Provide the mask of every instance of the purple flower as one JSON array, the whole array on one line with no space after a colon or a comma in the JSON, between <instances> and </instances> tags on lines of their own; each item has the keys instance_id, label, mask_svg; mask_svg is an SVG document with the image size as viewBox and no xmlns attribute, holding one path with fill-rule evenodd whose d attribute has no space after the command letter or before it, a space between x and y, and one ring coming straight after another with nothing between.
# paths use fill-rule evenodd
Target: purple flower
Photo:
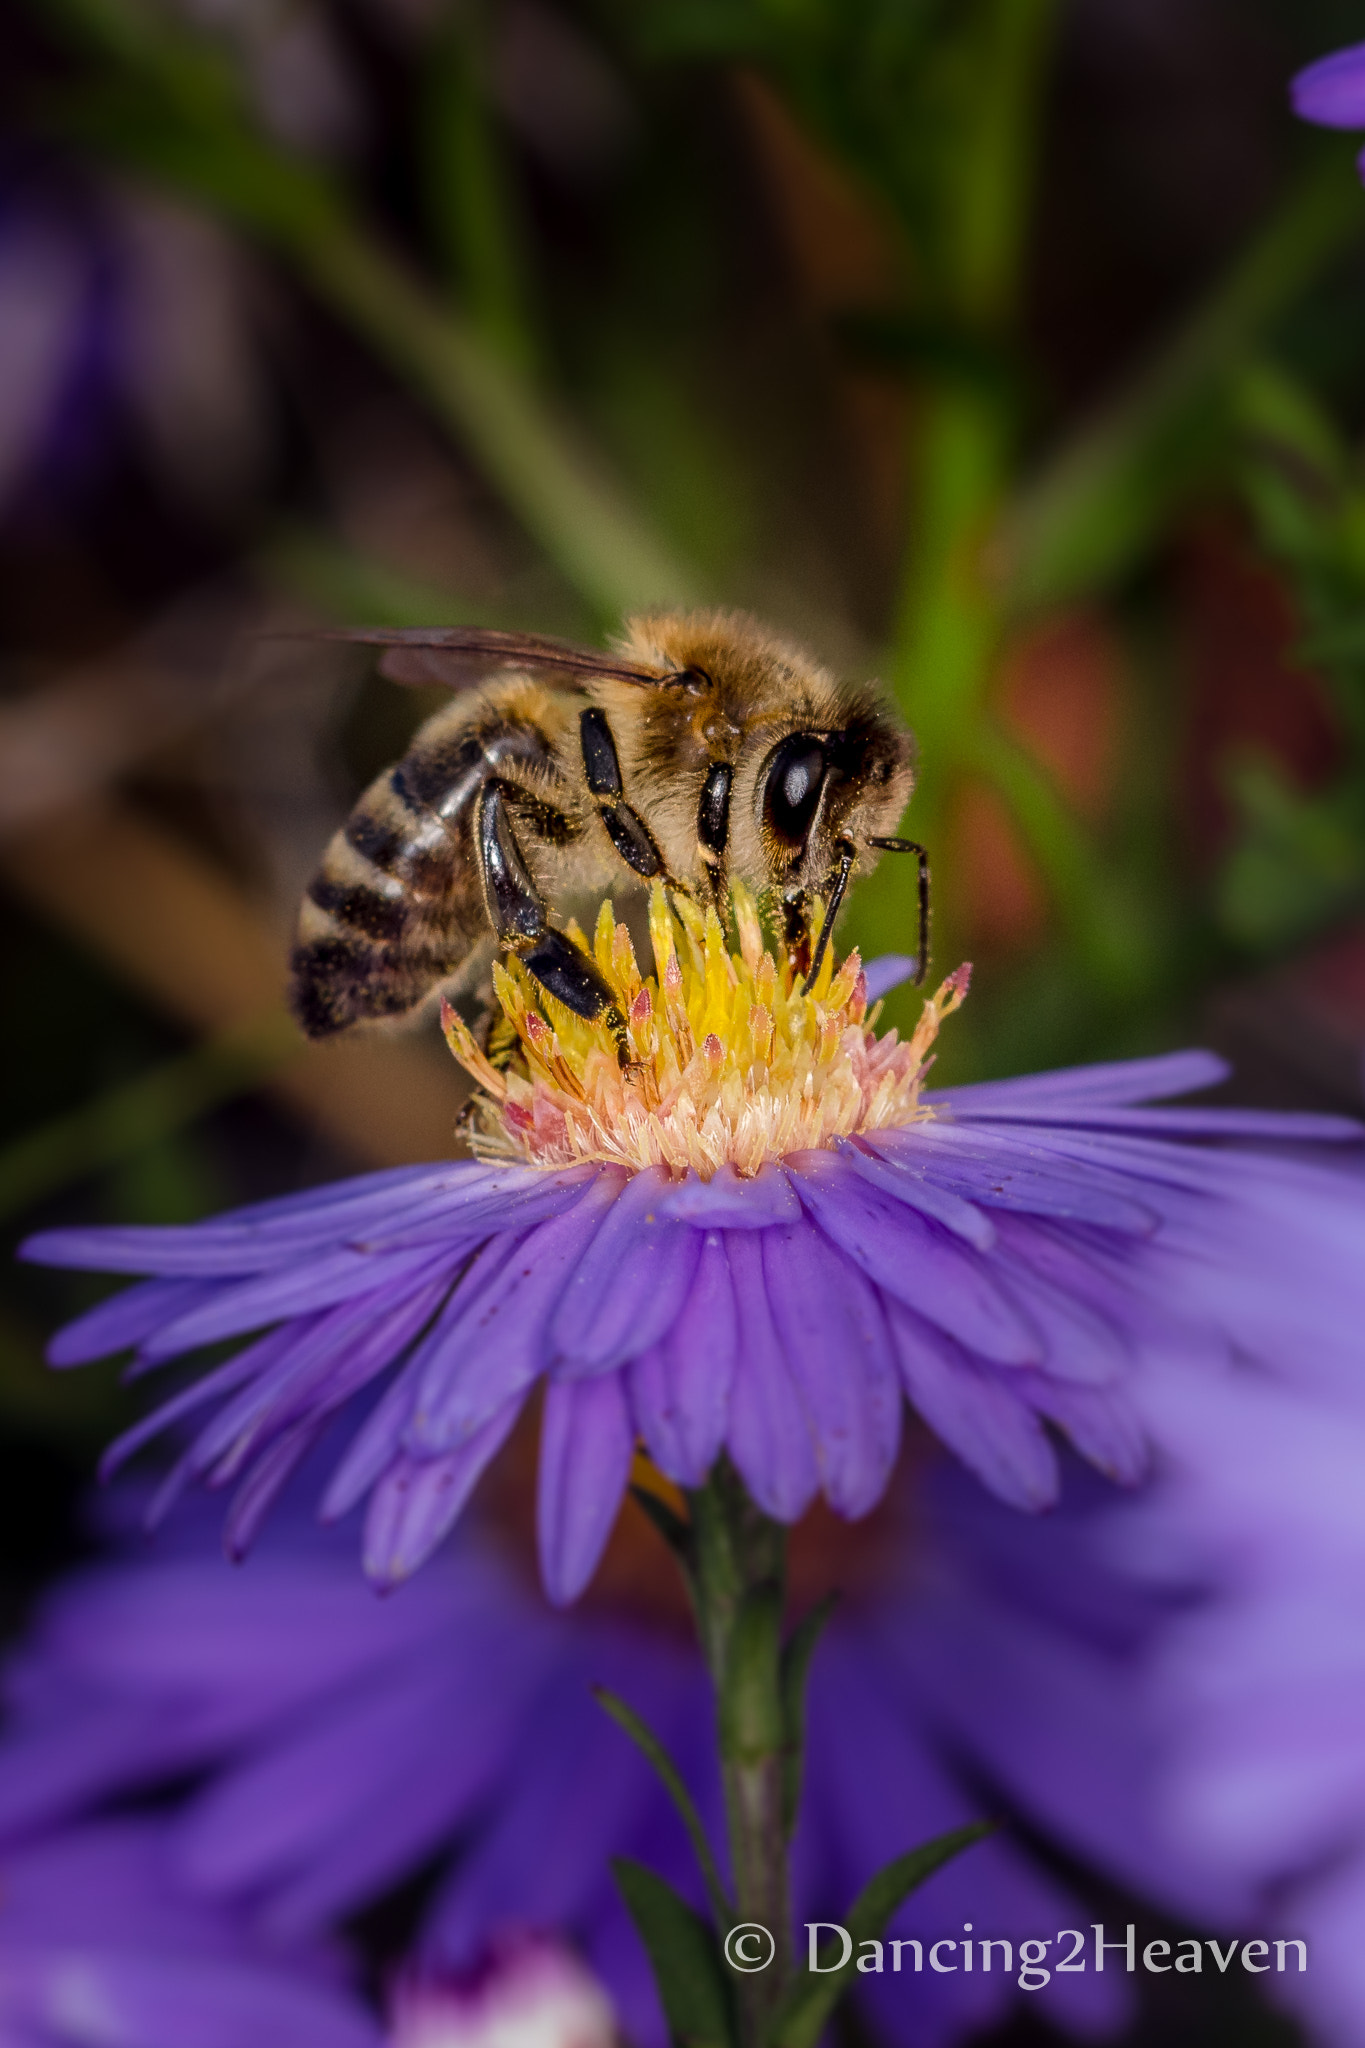
<instances>
[{"instance_id":1,"label":"purple flower","mask_svg":"<svg viewBox=\"0 0 1365 2048\"><path fill-rule=\"evenodd\" d=\"M932 1038L965 993L965 976L950 977L907 1044L872 1031L856 954L805 994L790 961L765 952L753 908L736 896L741 951L727 956L718 922L679 904L682 932L658 890L652 909L657 977L643 982L625 928L600 919L595 949L629 1027L628 1067L607 1034L547 1002L553 1024L530 1007L534 984L495 968L498 991L522 1047L521 1065L494 1070L454 1020L451 1041L486 1087L481 1159L381 1173L241 1210L187 1229L60 1229L29 1241L29 1258L155 1276L67 1326L48 1354L61 1367L132 1347L136 1375L224 1340L252 1339L121 1439L113 1465L163 1429L211 1409L158 1496L158 1511L190 1480L238 1488L227 1516L228 1549L243 1552L285 1480L338 1411L389 1376L328 1483L321 1510L335 1519L368 1495L364 1564L380 1584L412 1574L450 1528L538 1384L544 1382L538 1517L542 1576L553 1600L568 1602L589 1582L615 1519L638 1443L679 1486L696 1487L725 1452L766 1514L794 1523L818 1495L849 1520L875 1507L896 1463L906 1402L1003 1501L1035 1510L1055 1501L1060 1480L1049 1424L1110 1477L1132 1482L1145 1465L1135 1377L1153 1354L1213 1365L1239 1347L1278 1369L1348 1359L1365 1307L1365 1270L1354 1249L1365 1213L1358 1125L1341 1119L1133 1105L1221 1080L1222 1063L1198 1052L921 1094ZM1345 1146L1346 1172L1284 1156L1288 1142Z\"/></svg>"},{"instance_id":2,"label":"purple flower","mask_svg":"<svg viewBox=\"0 0 1365 2048\"><path fill-rule=\"evenodd\" d=\"M1166 1853L1253 1887L1261 1909L1252 1934L1307 1938L1309 1969L1300 1975L1294 1958L1266 1984L1311 2027L1316 2039L1350 2048L1365 2039L1365 1538L1365 1388L1359 1377L1343 1397L1305 1399L1294 1389L1241 1384L1193 1388L1162 1382L1153 1399L1155 1421L1172 1450L1166 1483L1139 1515L1123 1515L1107 1535L1107 1553L1125 1575L1180 1606L1152 1642L1147 1655L1147 1705L1160 1737L1148 1774L1148 1794Z\"/></svg>"},{"instance_id":3,"label":"purple flower","mask_svg":"<svg viewBox=\"0 0 1365 2048\"><path fill-rule=\"evenodd\" d=\"M1365 44L1358 44L1328 55L1300 71L1291 82L1291 101L1295 112L1303 118L1322 125L1345 129L1365 129Z\"/></svg>"},{"instance_id":4,"label":"purple flower","mask_svg":"<svg viewBox=\"0 0 1365 2048\"><path fill-rule=\"evenodd\" d=\"M1365 130L1365 43L1343 49L1315 62L1296 75L1291 84L1291 105L1300 117L1320 125L1350 130ZM1365 177L1365 152L1358 161Z\"/></svg>"},{"instance_id":5,"label":"purple flower","mask_svg":"<svg viewBox=\"0 0 1365 2048\"><path fill-rule=\"evenodd\" d=\"M1365 1381L1357 1365L1354 1385L1307 1394L1242 1371L1202 1378L1159 1372L1144 1386L1143 1403L1161 1449L1159 1480L1128 1501L1080 1486L1057 1516L1021 1525L954 1489L937 1496L956 1570L919 1600L904 1637L926 1710L952 1729L955 1752L1070 1853L1198 1927L1268 1947L1251 1951L1260 1991L1307 2023L1313 2039L1344 2048L1365 2042L1365 1456Z\"/></svg>"},{"instance_id":6,"label":"purple flower","mask_svg":"<svg viewBox=\"0 0 1365 2048\"><path fill-rule=\"evenodd\" d=\"M243 2048L379 2048L379 2029L339 1972L335 1957L316 1944L283 1949L252 1934L241 1911L175 1885L168 1872L165 1830L153 1819L88 1823L0 1854L0 2038L12 2048Z\"/></svg>"},{"instance_id":7,"label":"purple flower","mask_svg":"<svg viewBox=\"0 0 1365 2048\"><path fill-rule=\"evenodd\" d=\"M722 1835L712 1704L700 1656L634 1582L634 1613L587 1605L568 1617L546 1609L489 1534L466 1534L395 1600L376 1601L329 1538L286 1511L241 1573L227 1573L181 1519L148 1550L83 1569L51 1592L9 1671L10 1728L0 1747L0 1841L144 1794L166 1813L175 1877L189 1895L255 1911L262 1939L297 1942L356 1912L418 1872L438 1867L416 1955L427 1977L467 1971L509 1934L546 1929L573 1940L611 1991L629 2038L652 2045L663 2037L651 1976L607 1869L610 1854L637 1856L702 1905L682 1825L647 1765L590 1695L603 1682L644 1715L675 1755L714 1836ZM980 1814L982 1796L957 1776L955 1715L925 1694L919 1670L936 1628L921 1624L930 1592L972 1568L944 1517L925 1522L921 1493L914 1566L896 1528L832 1623L811 1680L807 1784L794 1871L798 1919L837 1919L868 1875L908 1845ZM929 1943L975 1933L1021 1941L1084 1922L1079 1903L1004 1833L939 1872L898 1914L892 1933ZM880 2034L895 2048L936 2048L999 2021L1020 1993L998 1962L994 1972L915 1973L859 1980ZM1112 1974L1058 1977L1034 1994L1050 2019L1085 2035L1105 2031L1126 2016L1127 1981ZM1071 1776L1101 1769L1083 1725L1065 1756L1034 1726L1040 1770ZM1018 1521L962 1477L956 1486L1011 1528ZM650 1530L643 1542L671 1590L671 1564Z\"/></svg>"}]
</instances>

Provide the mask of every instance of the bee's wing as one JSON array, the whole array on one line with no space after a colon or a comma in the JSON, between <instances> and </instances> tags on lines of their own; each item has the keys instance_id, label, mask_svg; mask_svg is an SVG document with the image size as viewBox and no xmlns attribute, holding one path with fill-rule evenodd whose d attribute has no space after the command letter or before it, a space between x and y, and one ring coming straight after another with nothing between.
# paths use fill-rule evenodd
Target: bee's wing
<instances>
[{"instance_id":1,"label":"bee's wing","mask_svg":"<svg viewBox=\"0 0 1365 2048\"><path fill-rule=\"evenodd\" d=\"M653 688L685 680L677 673L625 660L618 655L576 646L548 636L458 626L447 628L362 628L331 631L325 637L381 647L380 672L394 682L459 689L477 683L498 669L524 669L561 678L561 687L574 687L589 677L609 677Z\"/></svg>"}]
</instances>

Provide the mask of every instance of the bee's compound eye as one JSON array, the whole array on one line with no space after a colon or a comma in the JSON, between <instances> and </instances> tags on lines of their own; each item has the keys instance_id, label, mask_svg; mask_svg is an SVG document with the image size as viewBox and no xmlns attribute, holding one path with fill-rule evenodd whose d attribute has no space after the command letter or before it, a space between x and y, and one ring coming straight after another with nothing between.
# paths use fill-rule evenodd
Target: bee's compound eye
<instances>
[{"instance_id":1,"label":"bee's compound eye","mask_svg":"<svg viewBox=\"0 0 1365 2048\"><path fill-rule=\"evenodd\" d=\"M772 755L766 778L764 800L765 820L774 835L795 848L803 845L817 807L826 768L825 748L814 735L797 733L782 742Z\"/></svg>"}]
</instances>

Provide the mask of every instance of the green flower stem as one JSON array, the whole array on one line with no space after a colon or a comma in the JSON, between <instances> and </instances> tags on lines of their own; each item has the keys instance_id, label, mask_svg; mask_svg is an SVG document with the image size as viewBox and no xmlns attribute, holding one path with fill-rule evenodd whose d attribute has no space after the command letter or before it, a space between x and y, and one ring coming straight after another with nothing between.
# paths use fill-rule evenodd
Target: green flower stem
<instances>
[{"instance_id":1,"label":"green flower stem","mask_svg":"<svg viewBox=\"0 0 1365 2048\"><path fill-rule=\"evenodd\" d=\"M722 1462L703 1488L690 1494L689 1580L702 1647L716 1692L720 1748L737 1920L755 1922L771 1931L777 1950L768 1969L735 1977L744 2048L761 2048L793 1977L793 1955L788 1863L793 1772L799 1768L785 1695L781 1631L785 1589L786 1530L754 1507L734 1471Z\"/></svg>"}]
</instances>

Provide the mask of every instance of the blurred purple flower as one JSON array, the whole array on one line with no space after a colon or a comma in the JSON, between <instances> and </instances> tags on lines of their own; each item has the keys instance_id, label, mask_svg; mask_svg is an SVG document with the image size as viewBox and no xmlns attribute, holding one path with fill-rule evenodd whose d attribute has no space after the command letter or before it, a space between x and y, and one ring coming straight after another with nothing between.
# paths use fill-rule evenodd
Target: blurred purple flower
<instances>
[{"instance_id":1,"label":"blurred purple flower","mask_svg":"<svg viewBox=\"0 0 1365 2048\"><path fill-rule=\"evenodd\" d=\"M1339 51L1317 61L1297 74L1291 82L1291 105L1300 117L1320 125L1349 130L1365 130L1365 44L1358 44ZM1365 153L1361 153L1360 166L1365 176Z\"/></svg>"},{"instance_id":2,"label":"blurred purple flower","mask_svg":"<svg viewBox=\"0 0 1365 2048\"><path fill-rule=\"evenodd\" d=\"M955 1494L938 1498L960 1569L919 1604L906 1644L927 1710L953 1729L955 1753L1003 1791L1050 1838L1087 1863L1191 1922L1245 1938L1307 1941L1307 1968L1271 1949L1260 1989L1335 2048L1360 2048L1365 2034L1365 1381L1358 1368L1353 1386L1310 1396L1241 1372L1203 1378L1158 1373L1144 1386L1144 1407L1163 1447L1159 1480L1128 1503L1080 1487L1056 1518L1008 1527Z\"/></svg>"},{"instance_id":3,"label":"blurred purple flower","mask_svg":"<svg viewBox=\"0 0 1365 2048\"><path fill-rule=\"evenodd\" d=\"M570 1617L549 1612L486 1538L463 1537L397 1598L377 1602L326 1537L286 1512L241 1573L227 1573L180 1523L134 1557L85 1568L50 1593L9 1671L10 1731L0 1745L0 1841L140 1792L166 1804L175 1876L191 1895L253 1908L264 1936L297 1942L364 1907L445 1855L417 1947L418 1967L433 1978L467 1970L510 1934L548 1929L574 1940L611 1991L630 2039L653 2045L663 2038L651 1977L607 1867L613 1853L640 1857L702 1905L685 1834L650 1769L589 1693L606 1683L649 1720L689 1780L714 1840L723 1833L710 1692L697 1651L658 1620L586 1607ZM806 1790L793 1873L799 1918L837 1918L872 1871L913 1842L979 1815L981 1794L957 1775L957 1708L926 1696L919 1673L943 1622L928 1593L973 1569L945 1518L923 1513L929 1494L916 1502L916 1562L896 1543L894 1576L847 1599L831 1626L812 1674ZM1005 1834L943 1870L897 1914L894 1932L923 1941L959 1937L962 1924L1018 1942L1078 1923L1079 1903ZM936 2048L1001 2020L1018 1994L1008 1974L915 1974L859 1980L879 2032L894 2048ZM1049 2019L1085 2036L1109 2031L1127 2016L1127 1982L1112 1973L1055 1978L1035 1996ZM1064 1732L1025 1725L1041 1773L1102 1781L1105 1757L1082 1718ZM948 1495L1013 1530L1018 1519L948 1469ZM990 1703L999 1719L1019 1719L997 1692Z\"/></svg>"},{"instance_id":4,"label":"blurred purple flower","mask_svg":"<svg viewBox=\"0 0 1365 2048\"><path fill-rule=\"evenodd\" d=\"M1133 1108L1144 1100L1209 1085L1226 1071L1210 1054L1189 1054L998 1081L923 1100L930 1117L770 1160L750 1179L723 1164L710 1180L594 1162L566 1168L460 1162L369 1175L183 1228L64 1229L30 1239L24 1255L45 1263L156 1275L67 1326L48 1354L62 1367L135 1346L134 1374L230 1338L266 1331L126 1434L109 1456L113 1466L165 1427L217 1403L160 1492L159 1512L189 1480L239 1486L227 1519L228 1549L243 1552L286 1479L332 1418L386 1371L397 1370L330 1479L323 1516L336 1519L366 1495L365 1568L381 1584L409 1576L447 1533L541 1377L547 1381L540 1450L538 1522L543 1579L556 1602L575 1598L592 1577L624 1493L638 1436L660 1470L685 1488L698 1485L724 1450L765 1512L793 1523L820 1492L839 1515L857 1519L881 1499L897 1459L904 1399L1000 1498L1022 1509L1050 1506L1060 1484L1048 1421L1107 1475L1131 1482L1144 1470L1144 1433L1134 1399L1137 1370L1154 1356L1214 1366L1238 1349L1285 1373L1354 1371L1365 1307L1359 1126L1347 1120L1225 1110ZM1344 1171L1265 1149L1276 1141L1346 1145Z\"/></svg>"},{"instance_id":5,"label":"blurred purple flower","mask_svg":"<svg viewBox=\"0 0 1365 2048\"><path fill-rule=\"evenodd\" d=\"M251 1934L240 1911L175 1885L167 1869L164 1829L154 1820L138 1819L84 1825L0 1853L0 2037L8 2048L244 2048L379 2048L379 2030L324 1947L282 1949Z\"/></svg>"},{"instance_id":6,"label":"blurred purple flower","mask_svg":"<svg viewBox=\"0 0 1365 2048\"><path fill-rule=\"evenodd\" d=\"M110 182L76 197L65 182L33 180L0 196L0 507L38 484L79 482L117 441L116 422L128 422L154 464L180 494L212 508L237 498L257 481L266 454L264 396L242 262L227 237L209 221L174 203Z\"/></svg>"}]
</instances>

